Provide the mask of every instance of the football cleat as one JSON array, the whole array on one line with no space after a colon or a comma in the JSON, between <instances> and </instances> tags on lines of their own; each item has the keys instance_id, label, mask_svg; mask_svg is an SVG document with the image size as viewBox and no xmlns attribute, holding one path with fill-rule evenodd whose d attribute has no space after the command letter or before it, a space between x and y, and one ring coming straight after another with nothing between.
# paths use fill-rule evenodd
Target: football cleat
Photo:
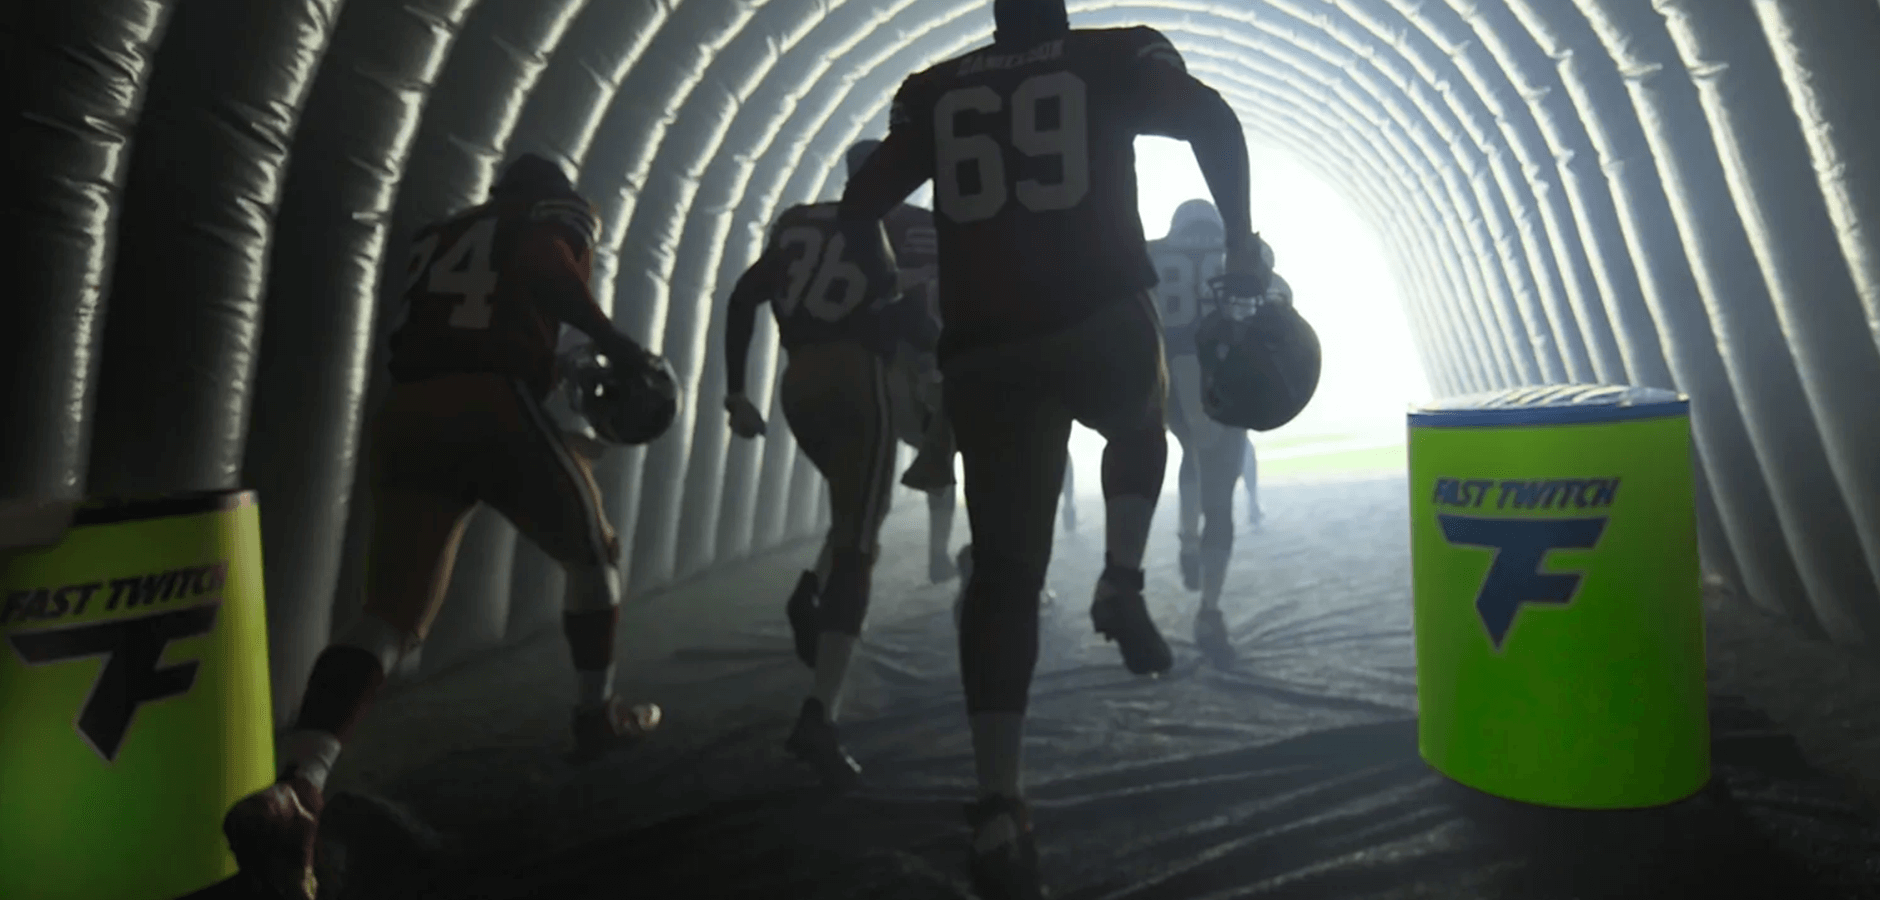
<instances>
[{"instance_id":1,"label":"football cleat","mask_svg":"<svg viewBox=\"0 0 1880 900\"><path fill-rule=\"evenodd\" d=\"M835 725L827 720L822 703L813 697L804 701L797 721L785 744L786 750L810 767L825 785L836 790L847 790L855 785L861 775L861 767L843 748Z\"/></svg>"},{"instance_id":2,"label":"football cleat","mask_svg":"<svg viewBox=\"0 0 1880 900\"><path fill-rule=\"evenodd\" d=\"M314 862L320 812L324 804L320 789L304 779L288 776L264 789L239 800L224 816L223 831L244 879L256 887L258 895L273 900L315 900L318 888Z\"/></svg>"},{"instance_id":3,"label":"football cleat","mask_svg":"<svg viewBox=\"0 0 1880 900\"><path fill-rule=\"evenodd\" d=\"M1020 801L994 796L967 806L966 813L968 823L975 831L971 867L971 879L974 892L986 900L1042 900L1048 895L1041 885L1038 855L1027 805Z\"/></svg>"},{"instance_id":4,"label":"football cleat","mask_svg":"<svg viewBox=\"0 0 1880 900\"><path fill-rule=\"evenodd\" d=\"M1194 636L1197 645L1206 658L1220 668L1227 668L1233 663L1235 656L1222 613L1218 608L1204 608L1198 612L1194 627Z\"/></svg>"},{"instance_id":5,"label":"football cleat","mask_svg":"<svg viewBox=\"0 0 1880 900\"><path fill-rule=\"evenodd\" d=\"M636 744L658 729L663 717L661 707L651 703L629 704L615 697L597 705L576 708L573 717L573 730L576 744L574 756L578 762L590 761L608 752Z\"/></svg>"},{"instance_id":6,"label":"football cleat","mask_svg":"<svg viewBox=\"0 0 1880 900\"><path fill-rule=\"evenodd\" d=\"M938 453L919 453L900 479L903 486L926 493L931 493L951 488L956 484L951 457L942 457Z\"/></svg>"},{"instance_id":7,"label":"football cleat","mask_svg":"<svg viewBox=\"0 0 1880 900\"><path fill-rule=\"evenodd\" d=\"M1091 609L1093 628L1107 640L1115 642L1121 650L1127 670L1137 675L1157 675L1167 672L1173 665L1172 653L1148 611L1142 594L1140 574L1111 569L1100 578Z\"/></svg>"},{"instance_id":8,"label":"football cleat","mask_svg":"<svg viewBox=\"0 0 1880 900\"><path fill-rule=\"evenodd\" d=\"M813 669L816 665L818 637L821 631L819 617L819 581L814 571L804 571L786 605L786 616L792 631L795 652L804 665Z\"/></svg>"}]
</instances>

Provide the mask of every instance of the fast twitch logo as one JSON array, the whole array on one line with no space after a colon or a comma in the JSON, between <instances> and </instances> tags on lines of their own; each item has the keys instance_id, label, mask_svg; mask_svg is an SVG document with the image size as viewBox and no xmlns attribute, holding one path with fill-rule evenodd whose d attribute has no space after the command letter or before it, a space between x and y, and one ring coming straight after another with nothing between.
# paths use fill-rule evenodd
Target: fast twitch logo
<instances>
[{"instance_id":1,"label":"fast twitch logo","mask_svg":"<svg viewBox=\"0 0 1880 900\"><path fill-rule=\"evenodd\" d=\"M1489 507L1501 515L1438 513L1437 520L1449 545L1490 551L1494 556L1477 594L1474 606L1494 647L1500 651L1523 604L1546 604L1559 607L1570 604L1583 584L1583 572L1543 572L1549 554L1556 550L1589 550L1596 547L1610 516L1541 517L1534 514L1552 511L1611 509L1621 480L1615 479L1500 480L1437 478L1432 501L1440 508L1477 510Z\"/></svg>"},{"instance_id":2,"label":"fast twitch logo","mask_svg":"<svg viewBox=\"0 0 1880 900\"><path fill-rule=\"evenodd\" d=\"M95 601L106 612L137 612L82 624L18 632L7 636L14 651L27 665L53 665L102 656L100 672L74 723L79 733L106 762L115 761L137 710L143 705L186 695L194 685L200 661L192 660L165 666L160 662L169 643L211 633L222 601L215 596L226 583L227 561L215 564L112 580L8 591L0 605L0 624L54 620L70 615L80 615ZM146 613L149 606L173 607Z\"/></svg>"}]
</instances>

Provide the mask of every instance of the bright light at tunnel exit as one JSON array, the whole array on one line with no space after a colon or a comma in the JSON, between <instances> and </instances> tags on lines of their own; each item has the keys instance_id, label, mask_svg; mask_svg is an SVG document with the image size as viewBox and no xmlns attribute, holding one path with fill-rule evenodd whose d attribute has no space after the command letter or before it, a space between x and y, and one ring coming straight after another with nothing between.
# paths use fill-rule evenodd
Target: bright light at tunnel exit
<instances>
[{"instance_id":1,"label":"bright light at tunnel exit","mask_svg":"<svg viewBox=\"0 0 1880 900\"><path fill-rule=\"evenodd\" d=\"M1412 343L1400 293L1373 228L1332 187L1287 154L1256 145L1252 147L1253 226L1275 250L1276 268L1292 286L1297 306L1319 332L1324 354L1322 381L1312 404L1297 420L1274 432L1253 436L1261 458L1403 443L1405 406L1429 398L1428 383ZM1160 137L1141 137L1136 142L1140 213L1147 238L1165 236L1174 210L1187 200L1210 196L1188 144ZM1102 440L1079 426L1072 436L1071 453L1079 478L1079 492L1096 491ZM1167 487L1172 491L1180 455L1179 444L1171 440Z\"/></svg>"}]
</instances>

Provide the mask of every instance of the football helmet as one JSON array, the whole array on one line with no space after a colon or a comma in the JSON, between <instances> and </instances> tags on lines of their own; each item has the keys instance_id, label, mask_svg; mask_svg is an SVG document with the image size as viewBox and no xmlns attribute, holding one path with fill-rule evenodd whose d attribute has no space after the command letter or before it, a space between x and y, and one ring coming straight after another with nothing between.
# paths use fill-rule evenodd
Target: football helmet
<instances>
[{"instance_id":1,"label":"football helmet","mask_svg":"<svg viewBox=\"0 0 1880 900\"><path fill-rule=\"evenodd\" d=\"M1264 296L1253 298L1231 296L1229 279L1217 278L1209 283L1212 310L1196 325L1196 349L1203 382L1203 412L1224 425L1264 432L1280 428L1298 416L1314 396L1321 374L1321 346L1315 330L1294 307L1290 286L1275 273Z\"/></svg>"},{"instance_id":2,"label":"football helmet","mask_svg":"<svg viewBox=\"0 0 1880 900\"><path fill-rule=\"evenodd\" d=\"M664 434L676 419L680 391L674 371L664 358L647 352L641 359L615 361L599 351L592 343L586 343L562 355L563 373L568 382L575 410L586 420L600 439L613 444L638 445L652 442Z\"/></svg>"}]
</instances>

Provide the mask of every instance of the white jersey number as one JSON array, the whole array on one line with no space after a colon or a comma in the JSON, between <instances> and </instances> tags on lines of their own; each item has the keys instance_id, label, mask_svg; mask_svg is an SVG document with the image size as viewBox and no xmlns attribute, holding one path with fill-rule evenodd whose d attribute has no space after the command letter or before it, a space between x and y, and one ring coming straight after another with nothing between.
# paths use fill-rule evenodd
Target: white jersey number
<instances>
[{"instance_id":1,"label":"white jersey number","mask_svg":"<svg viewBox=\"0 0 1880 900\"><path fill-rule=\"evenodd\" d=\"M1202 285L1224 273L1224 252L1216 251L1203 254L1165 251L1154 256L1154 264L1158 272L1159 282L1156 290L1162 301L1162 317L1165 327L1182 327L1193 323L1200 315Z\"/></svg>"},{"instance_id":2,"label":"white jersey number","mask_svg":"<svg viewBox=\"0 0 1880 900\"><path fill-rule=\"evenodd\" d=\"M821 229L799 225L787 230L778 237L779 245L797 250L797 258L787 271L789 283L782 297L777 300L779 314L788 317L801 305L813 318L832 323L842 320L861 305L867 294L867 276L856 263L844 258L845 240L840 233L826 237Z\"/></svg>"},{"instance_id":3,"label":"white jersey number","mask_svg":"<svg viewBox=\"0 0 1880 900\"><path fill-rule=\"evenodd\" d=\"M1002 146L990 135L959 135L955 125L960 112L996 114L1005 108L1005 99L985 85L955 89L941 96L933 109L936 140L935 193L939 210L957 224L988 220L1001 212L1014 192L1020 205L1033 213L1074 209L1089 193L1090 175L1086 82L1071 72L1061 71L1034 76L1021 83L1011 95L1011 141L1014 149L1030 158L1056 157L1061 162L1061 177L1052 184L1029 178L1008 186ZM1056 121L1048 126L1040 112L1055 100ZM971 167L976 184L970 191L962 181L962 170Z\"/></svg>"},{"instance_id":4,"label":"white jersey number","mask_svg":"<svg viewBox=\"0 0 1880 900\"><path fill-rule=\"evenodd\" d=\"M407 270L404 291L408 294L424 278L427 293L457 297L457 303L449 319L451 327L478 330L490 328L493 309L491 298L497 288L498 276L490 264L498 219L488 217L478 221L444 252L441 258L433 259L439 245L439 235L433 233L414 246Z\"/></svg>"}]
</instances>

